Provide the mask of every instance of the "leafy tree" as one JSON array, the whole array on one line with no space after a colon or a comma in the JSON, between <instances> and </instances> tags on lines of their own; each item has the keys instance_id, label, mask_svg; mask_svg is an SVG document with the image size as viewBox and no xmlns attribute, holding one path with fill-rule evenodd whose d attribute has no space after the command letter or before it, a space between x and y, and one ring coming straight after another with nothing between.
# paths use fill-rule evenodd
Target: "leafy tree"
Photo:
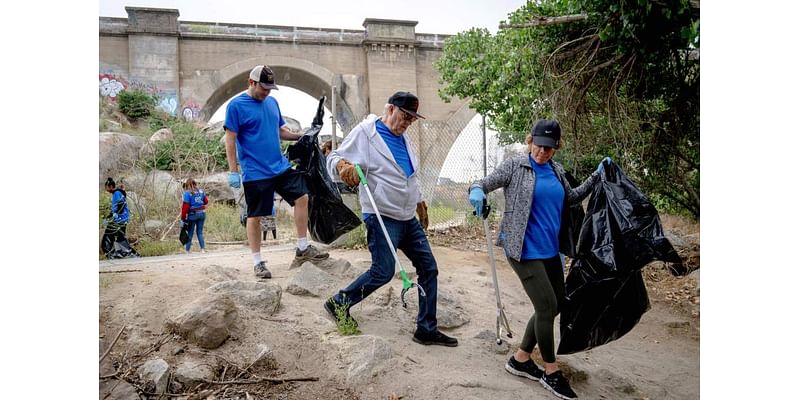
<instances>
[{"instance_id":1,"label":"leafy tree","mask_svg":"<svg viewBox=\"0 0 800 400\"><path fill-rule=\"evenodd\" d=\"M699 7L686 0L665 1L631 0L542 0L528 3L512 13L495 36L484 29L470 29L446 40L442 57L435 64L441 74L443 86L439 93L446 102L452 97L469 98L471 108L488 117L493 128L498 131L500 144L520 143L538 118L558 119L562 125L564 142L558 158L579 177L589 174L604 156L611 156L662 210L699 215ZM556 17L574 16L571 22L558 23Z\"/></svg>"}]
</instances>

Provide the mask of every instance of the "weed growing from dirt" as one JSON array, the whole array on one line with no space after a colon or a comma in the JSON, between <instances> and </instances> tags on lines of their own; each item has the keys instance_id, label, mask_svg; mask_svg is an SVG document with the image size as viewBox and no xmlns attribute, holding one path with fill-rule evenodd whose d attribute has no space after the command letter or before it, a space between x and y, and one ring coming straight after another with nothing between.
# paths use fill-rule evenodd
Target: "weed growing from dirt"
<instances>
[{"instance_id":1,"label":"weed growing from dirt","mask_svg":"<svg viewBox=\"0 0 800 400\"><path fill-rule=\"evenodd\" d=\"M345 295L344 304L335 304L334 309L336 316L336 320L337 330L340 334L344 336L348 336L357 334L361 333L356 324L355 320L351 318L348 318L348 314L349 302L347 302Z\"/></svg>"}]
</instances>

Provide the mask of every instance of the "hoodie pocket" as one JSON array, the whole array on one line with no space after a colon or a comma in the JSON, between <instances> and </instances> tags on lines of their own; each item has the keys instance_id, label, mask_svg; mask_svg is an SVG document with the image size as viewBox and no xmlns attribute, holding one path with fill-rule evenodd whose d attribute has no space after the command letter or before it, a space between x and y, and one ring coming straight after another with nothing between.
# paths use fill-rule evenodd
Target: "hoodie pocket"
<instances>
[{"instance_id":1,"label":"hoodie pocket","mask_svg":"<svg viewBox=\"0 0 800 400\"><path fill-rule=\"evenodd\" d=\"M406 202L407 195L404 191L396 189L386 184L377 183L373 195L376 205L380 213L394 219L401 219L403 212L402 204Z\"/></svg>"}]
</instances>

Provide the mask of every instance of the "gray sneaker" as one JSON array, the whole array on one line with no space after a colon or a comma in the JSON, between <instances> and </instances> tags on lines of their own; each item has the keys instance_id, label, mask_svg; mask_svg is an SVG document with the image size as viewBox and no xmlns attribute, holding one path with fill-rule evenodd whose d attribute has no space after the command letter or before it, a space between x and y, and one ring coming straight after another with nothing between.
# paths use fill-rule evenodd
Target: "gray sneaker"
<instances>
[{"instance_id":1,"label":"gray sneaker","mask_svg":"<svg viewBox=\"0 0 800 400\"><path fill-rule=\"evenodd\" d=\"M258 278L266 279L270 279L272 276L271 272L266 268L266 262L262 261L257 264L254 267L255 276Z\"/></svg>"},{"instance_id":2,"label":"gray sneaker","mask_svg":"<svg viewBox=\"0 0 800 400\"><path fill-rule=\"evenodd\" d=\"M326 259L330 256L328 253L318 249L312 245L309 245L306 250L301 252L298 247L296 250L295 260L302 262L307 261L318 261Z\"/></svg>"}]
</instances>

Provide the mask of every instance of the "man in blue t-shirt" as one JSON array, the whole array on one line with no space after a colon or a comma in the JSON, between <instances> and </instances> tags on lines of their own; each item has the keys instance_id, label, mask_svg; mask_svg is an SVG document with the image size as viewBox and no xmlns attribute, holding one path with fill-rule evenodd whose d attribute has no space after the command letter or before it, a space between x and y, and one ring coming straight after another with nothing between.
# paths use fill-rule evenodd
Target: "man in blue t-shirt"
<instances>
[{"instance_id":1,"label":"man in blue t-shirt","mask_svg":"<svg viewBox=\"0 0 800 400\"><path fill-rule=\"evenodd\" d=\"M261 238L260 217L272 215L274 191L293 206L298 239L296 259L301 261L327 259L329 254L309 244L307 238L308 212L308 190L302 173L291 168L288 160L280 151L280 139L297 141L303 135L293 133L287 128L276 99L268 96L271 90L278 90L270 66L258 65L250 71L247 91L231 100L227 108L224 126L226 132L225 146L229 170L229 185L235 189L243 185L247 210L246 231L254 262L255 275L260 278L271 278L271 273L266 267L266 262L260 258ZM241 176L236 161L241 167Z\"/></svg>"}]
</instances>

